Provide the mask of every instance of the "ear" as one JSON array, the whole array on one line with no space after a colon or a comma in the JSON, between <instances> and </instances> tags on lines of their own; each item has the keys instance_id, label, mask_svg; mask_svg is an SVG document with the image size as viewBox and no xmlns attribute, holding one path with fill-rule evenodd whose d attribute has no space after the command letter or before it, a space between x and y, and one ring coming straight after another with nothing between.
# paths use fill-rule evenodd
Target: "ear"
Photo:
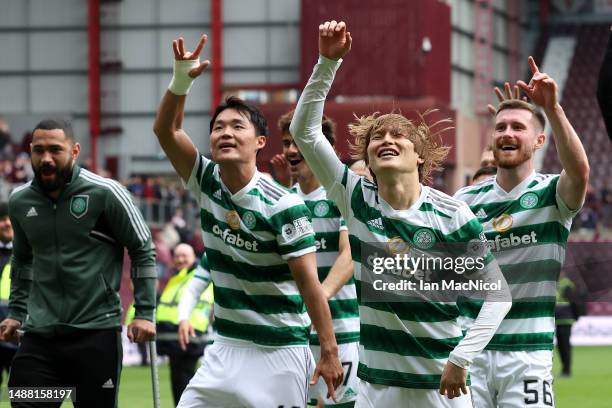
<instances>
[{"instance_id":1,"label":"ear","mask_svg":"<svg viewBox=\"0 0 612 408\"><path fill-rule=\"evenodd\" d=\"M256 142L257 150L260 150L264 148L267 142L267 137L265 136L257 136L256 138Z\"/></svg>"},{"instance_id":2,"label":"ear","mask_svg":"<svg viewBox=\"0 0 612 408\"><path fill-rule=\"evenodd\" d=\"M81 147L79 143L77 142L73 144L72 151L72 156L73 160L76 160L80 153Z\"/></svg>"},{"instance_id":3,"label":"ear","mask_svg":"<svg viewBox=\"0 0 612 408\"><path fill-rule=\"evenodd\" d=\"M421 165L424 164L424 159L419 156L417 156L417 164Z\"/></svg>"},{"instance_id":4,"label":"ear","mask_svg":"<svg viewBox=\"0 0 612 408\"><path fill-rule=\"evenodd\" d=\"M544 133L540 133L536 138L536 144L535 142L534 150L536 150L540 149L544 145L546 138L545 134Z\"/></svg>"}]
</instances>

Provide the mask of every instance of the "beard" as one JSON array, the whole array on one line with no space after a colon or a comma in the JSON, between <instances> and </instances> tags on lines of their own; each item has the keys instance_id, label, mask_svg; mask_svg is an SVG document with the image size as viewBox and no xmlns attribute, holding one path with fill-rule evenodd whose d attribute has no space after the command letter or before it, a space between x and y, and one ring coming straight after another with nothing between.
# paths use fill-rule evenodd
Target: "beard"
<instances>
[{"instance_id":1,"label":"beard","mask_svg":"<svg viewBox=\"0 0 612 408\"><path fill-rule=\"evenodd\" d=\"M38 184L45 193L50 193L62 189L68 182L71 178L73 168L72 163L68 163L65 167L58 167L46 165L42 165L37 167L33 165L33 170ZM42 173L53 174L49 172L52 170L56 177L52 180L47 180L43 179Z\"/></svg>"},{"instance_id":2,"label":"beard","mask_svg":"<svg viewBox=\"0 0 612 408\"><path fill-rule=\"evenodd\" d=\"M519 145L517 150L513 157L502 157L502 151L500 147L495 146L493 150L493 154L495 159L495 163L497 167L507 169L511 169L515 168L529 160L533 157L534 151L527 146L523 144Z\"/></svg>"}]
</instances>

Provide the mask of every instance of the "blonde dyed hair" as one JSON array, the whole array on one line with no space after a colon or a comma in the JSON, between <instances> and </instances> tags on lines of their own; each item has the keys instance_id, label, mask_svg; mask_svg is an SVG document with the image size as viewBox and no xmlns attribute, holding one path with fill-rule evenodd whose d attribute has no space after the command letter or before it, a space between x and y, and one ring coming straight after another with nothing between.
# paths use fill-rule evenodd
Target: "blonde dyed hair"
<instances>
[{"instance_id":1,"label":"blonde dyed hair","mask_svg":"<svg viewBox=\"0 0 612 408\"><path fill-rule=\"evenodd\" d=\"M428 125L426 118L437 110L429 110L423 113L417 112L418 118L414 121L409 119L398 113L392 113L381 115L377 112L368 116L356 117L356 122L349 125L349 132L355 140L349 144L352 158L358 160L364 160L369 169L369 162L367 154L367 149L372 135L378 132L387 131L398 134L405 134L414 145L414 150L425 162L418 165L419 182L426 183L431 181L432 173L442 169L442 165L450 150L450 146L443 145L441 135L452 128L450 119L443 119Z\"/></svg>"}]
</instances>

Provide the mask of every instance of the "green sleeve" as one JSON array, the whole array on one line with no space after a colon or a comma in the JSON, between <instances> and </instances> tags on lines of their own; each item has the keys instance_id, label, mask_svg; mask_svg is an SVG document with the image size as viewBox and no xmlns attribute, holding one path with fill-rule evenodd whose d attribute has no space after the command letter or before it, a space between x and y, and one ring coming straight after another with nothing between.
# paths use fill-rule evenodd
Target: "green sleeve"
<instances>
[{"instance_id":1,"label":"green sleeve","mask_svg":"<svg viewBox=\"0 0 612 408\"><path fill-rule=\"evenodd\" d=\"M156 302L156 296L155 285L157 276L155 258L155 252L150 231L144 220L140 211L134 204L130 195L125 188L117 183L120 191L108 191L106 210L107 219L111 221L111 228L118 241L127 249L131 262L131 276L134 288L135 319L142 319L153 321Z\"/></svg>"},{"instance_id":2,"label":"green sleeve","mask_svg":"<svg viewBox=\"0 0 612 408\"><path fill-rule=\"evenodd\" d=\"M13 250L11 260L11 286L8 309L8 317L19 321L23 323L27 314L27 303L30 291L33 276L32 267L32 251L25 234L19 223L15 217L10 217L14 232L13 243Z\"/></svg>"}]
</instances>

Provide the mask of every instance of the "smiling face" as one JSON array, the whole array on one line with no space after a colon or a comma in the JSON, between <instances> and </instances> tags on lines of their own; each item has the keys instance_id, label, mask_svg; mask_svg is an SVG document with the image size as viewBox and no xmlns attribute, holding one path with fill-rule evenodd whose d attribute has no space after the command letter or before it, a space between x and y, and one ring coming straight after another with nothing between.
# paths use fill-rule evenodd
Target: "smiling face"
<instances>
[{"instance_id":1,"label":"smiling face","mask_svg":"<svg viewBox=\"0 0 612 408\"><path fill-rule=\"evenodd\" d=\"M382 177L389 172L396 172L413 174L418 172L418 166L423 163L423 160L415 150L415 146L408 136L400 131L384 129L379 129L372 134L370 138L370 142L367 148L367 154L369 165L373 172L378 178Z\"/></svg>"},{"instance_id":2,"label":"smiling face","mask_svg":"<svg viewBox=\"0 0 612 408\"><path fill-rule=\"evenodd\" d=\"M196 261L196 257L193 249L190 245L186 244L178 244L174 250L173 258L173 262L176 269L179 270L190 267Z\"/></svg>"},{"instance_id":3,"label":"smiling face","mask_svg":"<svg viewBox=\"0 0 612 408\"><path fill-rule=\"evenodd\" d=\"M532 112L525 109L504 109L497 113L495 121L495 128L493 134L493 153L497 167L506 169L512 169L532 160L535 151L542 146L545 137Z\"/></svg>"},{"instance_id":4,"label":"smiling face","mask_svg":"<svg viewBox=\"0 0 612 408\"><path fill-rule=\"evenodd\" d=\"M258 135L247 113L243 113L231 108L227 108L218 114L212 126L210 138L211 149L213 160L219 163L255 162L257 152L265 146L266 140L265 136Z\"/></svg>"},{"instance_id":5,"label":"smiling face","mask_svg":"<svg viewBox=\"0 0 612 408\"><path fill-rule=\"evenodd\" d=\"M283 133L282 138L283 154L289 163L290 167L289 167L291 176L298 179L312 177L313 173L296 146L292 136L288 133Z\"/></svg>"},{"instance_id":6,"label":"smiling face","mask_svg":"<svg viewBox=\"0 0 612 408\"><path fill-rule=\"evenodd\" d=\"M80 145L68 138L62 129L53 129L49 130L39 129L35 129L31 145L31 156L32 166L37 182L44 191L48 193L57 192L63 188L70 178L73 166L80 151Z\"/></svg>"}]
</instances>

